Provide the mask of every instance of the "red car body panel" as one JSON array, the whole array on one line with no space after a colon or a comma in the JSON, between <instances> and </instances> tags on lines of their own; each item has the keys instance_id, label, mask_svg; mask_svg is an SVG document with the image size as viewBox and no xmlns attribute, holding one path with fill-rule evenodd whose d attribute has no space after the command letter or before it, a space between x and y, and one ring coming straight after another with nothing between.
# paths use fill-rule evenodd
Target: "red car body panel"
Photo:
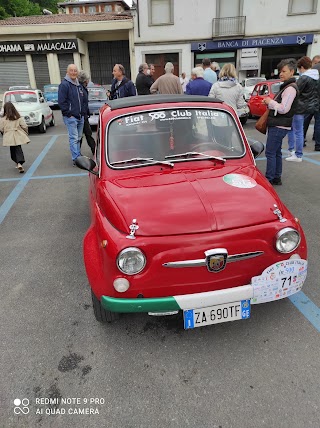
<instances>
[{"instance_id":1,"label":"red car body panel","mask_svg":"<svg viewBox=\"0 0 320 428\"><path fill-rule=\"evenodd\" d=\"M288 259L288 254L279 253L275 247L275 238L278 231L285 227L294 227L301 235L301 242L295 253L303 259L307 259L307 245L301 226L281 201L272 187L257 168L245 134L235 111L226 105L198 102L196 108L217 108L231 114L237 125L239 134L243 140L246 150L241 158L227 159L226 163L195 159L188 162L176 162L174 168L159 164L131 168L115 169L106 162L106 153L108 125L114 119L128 113L128 109L111 110L108 106L101 109L99 134L100 144L98 176L90 174L89 196L91 212L91 224L84 238L84 261L89 282L96 297L106 296L122 298L161 297L198 293L235 287L250 283L252 277L259 275L269 266L279 261ZM206 267L188 267L181 269L167 268L164 264L177 261L203 259L205 251L212 248L227 248L230 255L260 251L264 254L251 260L228 263L225 269L218 273L209 272ZM143 271L135 275L126 275L119 271L116 261L119 251L132 246L137 247L145 254L147 262ZM256 185L251 188L237 188L226 183L223 178L229 174L242 174L255 181ZM173 109L172 103L129 107L130 114L162 109ZM113 288L113 281L117 278L127 278L131 285L125 293L119 293ZM128 236L133 218L138 219L139 228L136 232L134 240L129 240ZM287 222L282 224L274 213L275 205L280 209ZM173 108L190 108L190 103L175 103Z\"/></svg>"},{"instance_id":2,"label":"red car body panel","mask_svg":"<svg viewBox=\"0 0 320 428\"><path fill-rule=\"evenodd\" d=\"M251 96L249 100L248 104L250 111L251 116L257 116L259 117L263 115L266 110L266 105L262 101L267 97L274 98L279 89L281 82L278 78L277 80L268 80L260 83L255 86Z\"/></svg>"}]
</instances>

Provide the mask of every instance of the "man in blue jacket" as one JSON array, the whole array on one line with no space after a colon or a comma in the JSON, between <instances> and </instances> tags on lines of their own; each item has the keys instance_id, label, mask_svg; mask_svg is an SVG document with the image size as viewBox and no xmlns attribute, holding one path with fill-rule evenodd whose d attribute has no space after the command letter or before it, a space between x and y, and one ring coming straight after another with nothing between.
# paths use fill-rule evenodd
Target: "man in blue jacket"
<instances>
[{"instance_id":1,"label":"man in blue jacket","mask_svg":"<svg viewBox=\"0 0 320 428\"><path fill-rule=\"evenodd\" d=\"M122 64L115 64L113 69L113 73L114 79L113 79L110 92L108 92L108 96L111 100L125 97L136 96L136 89L132 81L125 76L125 70Z\"/></svg>"},{"instance_id":2,"label":"man in blue jacket","mask_svg":"<svg viewBox=\"0 0 320 428\"><path fill-rule=\"evenodd\" d=\"M67 74L59 86L58 93L58 103L62 113L63 119L68 131L70 148L73 163L78 156L80 156L80 142L82 135L84 123L84 116L86 113L86 108L84 98L83 87L79 84L78 77L79 72L77 66L74 64L69 64L67 70Z\"/></svg>"},{"instance_id":3,"label":"man in blue jacket","mask_svg":"<svg viewBox=\"0 0 320 428\"><path fill-rule=\"evenodd\" d=\"M208 96L212 86L208 81L204 80L204 71L202 67L196 67L192 69L191 76L192 80L190 80L186 87L186 89L185 94L190 95L201 95Z\"/></svg>"}]
</instances>

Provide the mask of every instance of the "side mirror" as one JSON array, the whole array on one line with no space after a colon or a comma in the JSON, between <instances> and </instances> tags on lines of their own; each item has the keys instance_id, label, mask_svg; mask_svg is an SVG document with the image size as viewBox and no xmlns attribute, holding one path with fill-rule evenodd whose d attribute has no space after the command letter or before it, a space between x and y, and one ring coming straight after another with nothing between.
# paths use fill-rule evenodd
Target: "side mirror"
<instances>
[{"instance_id":1,"label":"side mirror","mask_svg":"<svg viewBox=\"0 0 320 428\"><path fill-rule=\"evenodd\" d=\"M84 156L80 156L74 160L75 164L75 165L81 169L86 170L93 174L98 176L99 175L98 172L92 170L96 167L96 163L91 158Z\"/></svg>"},{"instance_id":2,"label":"side mirror","mask_svg":"<svg viewBox=\"0 0 320 428\"><path fill-rule=\"evenodd\" d=\"M248 140L251 150L255 159L256 158L264 151L264 144L261 142L257 140L251 139L253 138L248 138Z\"/></svg>"}]
</instances>

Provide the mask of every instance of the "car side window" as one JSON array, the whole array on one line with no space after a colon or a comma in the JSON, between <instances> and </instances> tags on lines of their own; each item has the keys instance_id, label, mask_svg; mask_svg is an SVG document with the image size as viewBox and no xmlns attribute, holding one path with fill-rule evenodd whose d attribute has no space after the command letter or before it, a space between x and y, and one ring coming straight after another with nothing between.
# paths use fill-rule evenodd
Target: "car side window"
<instances>
[{"instance_id":1,"label":"car side window","mask_svg":"<svg viewBox=\"0 0 320 428\"><path fill-rule=\"evenodd\" d=\"M268 95L269 93L268 85L261 85L260 95Z\"/></svg>"},{"instance_id":2,"label":"car side window","mask_svg":"<svg viewBox=\"0 0 320 428\"><path fill-rule=\"evenodd\" d=\"M259 86L257 87L255 87L252 93L252 96L256 96L258 93Z\"/></svg>"}]
</instances>

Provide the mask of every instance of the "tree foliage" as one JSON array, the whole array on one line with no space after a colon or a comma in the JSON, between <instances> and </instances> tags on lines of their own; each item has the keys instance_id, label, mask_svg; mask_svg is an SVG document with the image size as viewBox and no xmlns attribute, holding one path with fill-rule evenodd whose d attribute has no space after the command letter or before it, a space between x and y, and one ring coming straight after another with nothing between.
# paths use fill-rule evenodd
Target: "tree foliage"
<instances>
[{"instance_id":1,"label":"tree foliage","mask_svg":"<svg viewBox=\"0 0 320 428\"><path fill-rule=\"evenodd\" d=\"M0 0L0 19L4 19L8 17L17 17L35 15L41 15L44 8L49 10L56 14L57 10L57 0Z\"/></svg>"}]
</instances>

